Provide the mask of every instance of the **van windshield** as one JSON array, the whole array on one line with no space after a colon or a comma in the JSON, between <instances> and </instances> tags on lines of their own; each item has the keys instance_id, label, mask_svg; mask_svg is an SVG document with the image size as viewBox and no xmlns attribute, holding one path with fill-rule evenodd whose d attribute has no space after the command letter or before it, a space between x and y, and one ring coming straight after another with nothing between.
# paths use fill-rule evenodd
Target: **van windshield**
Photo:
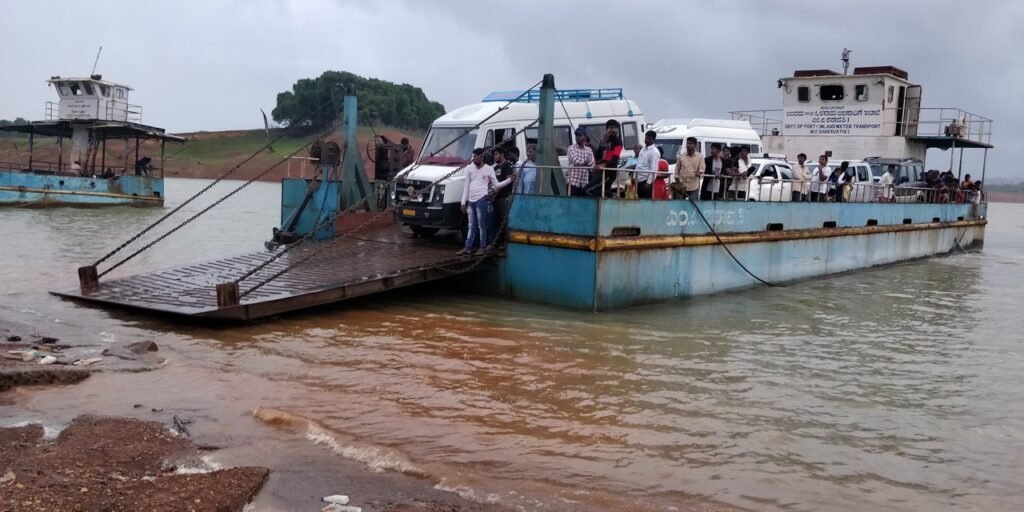
<instances>
[{"instance_id":1,"label":"van windshield","mask_svg":"<svg viewBox=\"0 0 1024 512\"><path fill-rule=\"evenodd\" d=\"M421 154L420 164L449 165L461 165L472 161L472 154L477 138L477 129L470 127L432 127L427 135Z\"/></svg>"},{"instance_id":2,"label":"van windshield","mask_svg":"<svg viewBox=\"0 0 1024 512\"><path fill-rule=\"evenodd\" d=\"M677 159L677 155L684 146L684 141L680 139L665 139L663 140L656 140L655 144L661 148L663 153L662 157L671 165L675 164Z\"/></svg>"}]
</instances>

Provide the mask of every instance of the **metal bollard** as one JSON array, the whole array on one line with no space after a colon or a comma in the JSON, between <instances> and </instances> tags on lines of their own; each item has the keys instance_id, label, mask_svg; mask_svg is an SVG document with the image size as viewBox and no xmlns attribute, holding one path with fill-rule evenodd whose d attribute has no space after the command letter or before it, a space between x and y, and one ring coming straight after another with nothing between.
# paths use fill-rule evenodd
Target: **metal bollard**
<instances>
[{"instance_id":1,"label":"metal bollard","mask_svg":"<svg viewBox=\"0 0 1024 512\"><path fill-rule=\"evenodd\" d=\"M221 283L216 285L217 304L219 309L220 308L235 306L239 305L240 301L239 292L239 286L237 282L228 282L226 283Z\"/></svg>"},{"instance_id":2,"label":"metal bollard","mask_svg":"<svg viewBox=\"0 0 1024 512\"><path fill-rule=\"evenodd\" d=\"M81 290L88 290L97 288L99 285L97 268L94 266L84 266L78 268L78 273Z\"/></svg>"}]
</instances>

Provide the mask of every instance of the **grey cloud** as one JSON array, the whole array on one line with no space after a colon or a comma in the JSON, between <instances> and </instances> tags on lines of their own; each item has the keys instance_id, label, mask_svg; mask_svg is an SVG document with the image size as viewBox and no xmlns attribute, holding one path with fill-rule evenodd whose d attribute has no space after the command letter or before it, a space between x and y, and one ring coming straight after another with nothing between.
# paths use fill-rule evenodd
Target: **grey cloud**
<instances>
[{"instance_id":1,"label":"grey cloud","mask_svg":"<svg viewBox=\"0 0 1024 512\"><path fill-rule=\"evenodd\" d=\"M52 74L87 74L98 46L105 46L100 68L107 78L128 82L137 89L133 98L145 107L145 120L177 131L257 127L259 107L273 107L276 93L288 89L294 81L332 68L417 85L449 108L476 101L490 90L526 88L547 72L554 73L560 87L622 86L653 117L726 116L729 109L778 108L781 100L773 82L799 68L838 67L841 48L852 48L854 65L892 64L906 69L913 80L924 85L924 106L956 106L996 119L990 175L1012 176L1011 163L1024 159L1024 151L1011 141L1024 135L1024 102L1015 91L1024 78L1024 37L1018 31L1024 24L1024 4L1011 1L955 1L683 2L679 1L499 2L460 1L226 0L167 2L101 2L102 10L88 4L45 1L6 3L0 29L6 36L0 63L5 79L0 86L0 117L40 118L44 102L54 97L42 82ZM969 152L964 164L975 169L980 165Z\"/></svg>"}]
</instances>

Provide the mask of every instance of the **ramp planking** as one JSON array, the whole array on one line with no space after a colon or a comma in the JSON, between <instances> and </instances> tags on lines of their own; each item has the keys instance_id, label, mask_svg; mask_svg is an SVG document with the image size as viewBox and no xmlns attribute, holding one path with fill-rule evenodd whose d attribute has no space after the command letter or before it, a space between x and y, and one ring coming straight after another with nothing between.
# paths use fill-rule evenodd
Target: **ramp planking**
<instances>
[{"instance_id":1,"label":"ramp planking","mask_svg":"<svg viewBox=\"0 0 1024 512\"><path fill-rule=\"evenodd\" d=\"M399 226L393 226L354 236L344 236L327 242L311 243L298 247L239 284L242 292L317 250L321 252L243 298L238 306L217 308L216 285L236 280L268 258L272 253L265 251L153 272L101 281L99 287L89 290L74 289L50 292L55 295L76 300L196 317L249 320L335 302L467 273L480 269L483 263L474 258L455 256L459 246L443 239L415 239Z\"/></svg>"}]
</instances>

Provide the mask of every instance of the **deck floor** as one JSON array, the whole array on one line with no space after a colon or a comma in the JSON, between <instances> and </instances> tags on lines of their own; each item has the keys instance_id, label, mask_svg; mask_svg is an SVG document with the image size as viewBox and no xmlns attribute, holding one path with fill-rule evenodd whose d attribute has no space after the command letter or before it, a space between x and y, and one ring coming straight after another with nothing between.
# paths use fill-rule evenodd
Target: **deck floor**
<instances>
[{"instance_id":1,"label":"deck floor","mask_svg":"<svg viewBox=\"0 0 1024 512\"><path fill-rule=\"evenodd\" d=\"M454 240L445 238L427 239L414 238L402 226L392 226L356 235L298 247L254 275L241 282L239 288L242 292L328 243L320 253L243 298L240 306L217 308L216 285L235 280L268 258L271 252L264 251L142 274L101 281L98 288L87 291L76 289L51 292L58 296L103 304L145 309L168 313L213 318L253 319L315 306L461 274L482 268L475 259L455 256L459 246Z\"/></svg>"}]
</instances>

